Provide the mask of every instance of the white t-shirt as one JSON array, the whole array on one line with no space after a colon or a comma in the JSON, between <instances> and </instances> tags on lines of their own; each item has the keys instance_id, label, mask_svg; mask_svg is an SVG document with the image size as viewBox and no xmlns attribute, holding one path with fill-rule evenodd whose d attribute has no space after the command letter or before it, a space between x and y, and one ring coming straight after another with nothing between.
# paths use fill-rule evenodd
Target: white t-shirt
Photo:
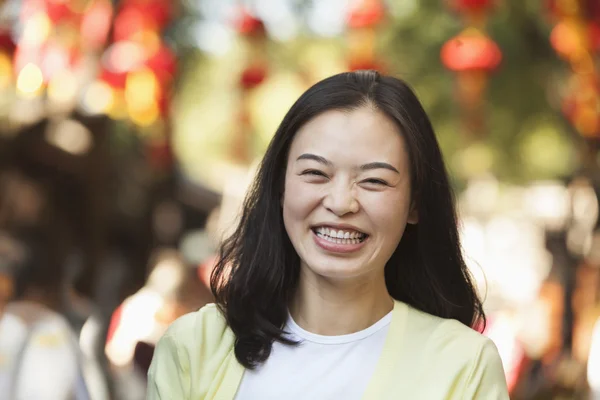
<instances>
[{"instance_id":1,"label":"white t-shirt","mask_svg":"<svg viewBox=\"0 0 600 400\"><path fill-rule=\"evenodd\" d=\"M285 328L291 339L302 342L297 346L290 346L275 342L270 356L265 363L255 370L246 370L234 400L276 399L297 400L343 399L348 400L361 398L374 372L382 351L391 320L391 312L374 324L359 332L337 336L324 336L308 332L300 327L289 317Z\"/></svg>"}]
</instances>

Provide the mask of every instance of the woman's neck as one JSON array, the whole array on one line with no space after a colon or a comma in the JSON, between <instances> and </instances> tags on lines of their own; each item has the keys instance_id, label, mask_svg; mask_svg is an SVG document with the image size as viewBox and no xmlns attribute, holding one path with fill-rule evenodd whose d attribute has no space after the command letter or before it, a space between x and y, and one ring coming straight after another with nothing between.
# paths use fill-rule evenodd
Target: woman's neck
<instances>
[{"instance_id":1,"label":"woman's neck","mask_svg":"<svg viewBox=\"0 0 600 400\"><path fill-rule=\"evenodd\" d=\"M379 320L392 310L394 303L392 297L388 294L383 275L380 279L363 279L354 281L338 282L321 277L317 277L303 271L300 275L299 285L290 305L290 312L296 323L304 329L315 334L328 335L342 335L357 332L367 328Z\"/></svg>"}]
</instances>

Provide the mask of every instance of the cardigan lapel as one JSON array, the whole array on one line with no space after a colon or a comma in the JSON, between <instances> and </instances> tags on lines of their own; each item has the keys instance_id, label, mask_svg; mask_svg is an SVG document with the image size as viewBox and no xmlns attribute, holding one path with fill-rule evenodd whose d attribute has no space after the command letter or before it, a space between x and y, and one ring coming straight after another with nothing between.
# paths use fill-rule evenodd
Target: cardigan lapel
<instances>
[{"instance_id":1,"label":"cardigan lapel","mask_svg":"<svg viewBox=\"0 0 600 400\"><path fill-rule=\"evenodd\" d=\"M236 359L233 348L232 347L221 369L218 373L217 379L213 383L212 387L207 394L206 399L217 400L231 400L235 399L236 394L242 379L245 369Z\"/></svg>"},{"instance_id":2,"label":"cardigan lapel","mask_svg":"<svg viewBox=\"0 0 600 400\"><path fill-rule=\"evenodd\" d=\"M395 300L392 314L392 318L381 356L377 364L371 379L363 396L363 400L379 400L384 398L385 389L388 384L393 378L394 367L401 355L402 347L404 339L407 311L408 313L407 305Z\"/></svg>"}]
</instances>

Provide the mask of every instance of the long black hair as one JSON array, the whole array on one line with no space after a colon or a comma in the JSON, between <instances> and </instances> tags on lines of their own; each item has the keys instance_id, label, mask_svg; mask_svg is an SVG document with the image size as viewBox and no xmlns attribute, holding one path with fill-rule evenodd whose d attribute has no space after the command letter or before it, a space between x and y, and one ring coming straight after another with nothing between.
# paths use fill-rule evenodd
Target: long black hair
<instances>
[{"instance_id":1,"label":"long black hair","mask_svg":"<svg viewBox=\"0 0 600 400\"><path fill-rule=\"evenodd\" d=\"M219 260L211 277L211 287L217 304L235 335L235 356L245 368L254 368L268 358L274 341L290 344L283 331L289 304L299 281L300 261L285 230L282 214L281 200L290 145L300 127L316 116L328 110L353 110L365 106L375 107L396 123L406 142L410 161L412 199L418 210L419 224L408 225L397 248L385 267L385 278L388 291L393 298L432 315L457 320L468 326L485 325L483 308L463 258L459 237L453 193L431 122L415 94L404 81L372 71L356 71L332 76L319 82L307 90L289 110L272 139L244 202L239 224L233 234L222 243Z\"/></svg>"}]
</instances>

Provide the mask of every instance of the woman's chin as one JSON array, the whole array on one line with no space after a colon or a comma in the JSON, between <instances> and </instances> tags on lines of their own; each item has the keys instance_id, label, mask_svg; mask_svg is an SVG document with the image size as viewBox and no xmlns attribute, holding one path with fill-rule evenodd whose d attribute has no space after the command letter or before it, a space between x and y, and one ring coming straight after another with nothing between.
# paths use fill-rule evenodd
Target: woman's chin
<instances>
[{"instance_id":1,"label":"woman's chin","mask_svg":"<svg viewBox=\"0 0 600 400\"><path fill-rule=\"evenodd\" d=\"M346 263L340 262L339 265L329 265L325 268L315 268L307 266L305 267L310 271L310 275L332 282L335 281L344 282L355 279L363 279L370 274L362 268L354 265L349 265L352 263Z\"/></svg>"}]
</instances>

